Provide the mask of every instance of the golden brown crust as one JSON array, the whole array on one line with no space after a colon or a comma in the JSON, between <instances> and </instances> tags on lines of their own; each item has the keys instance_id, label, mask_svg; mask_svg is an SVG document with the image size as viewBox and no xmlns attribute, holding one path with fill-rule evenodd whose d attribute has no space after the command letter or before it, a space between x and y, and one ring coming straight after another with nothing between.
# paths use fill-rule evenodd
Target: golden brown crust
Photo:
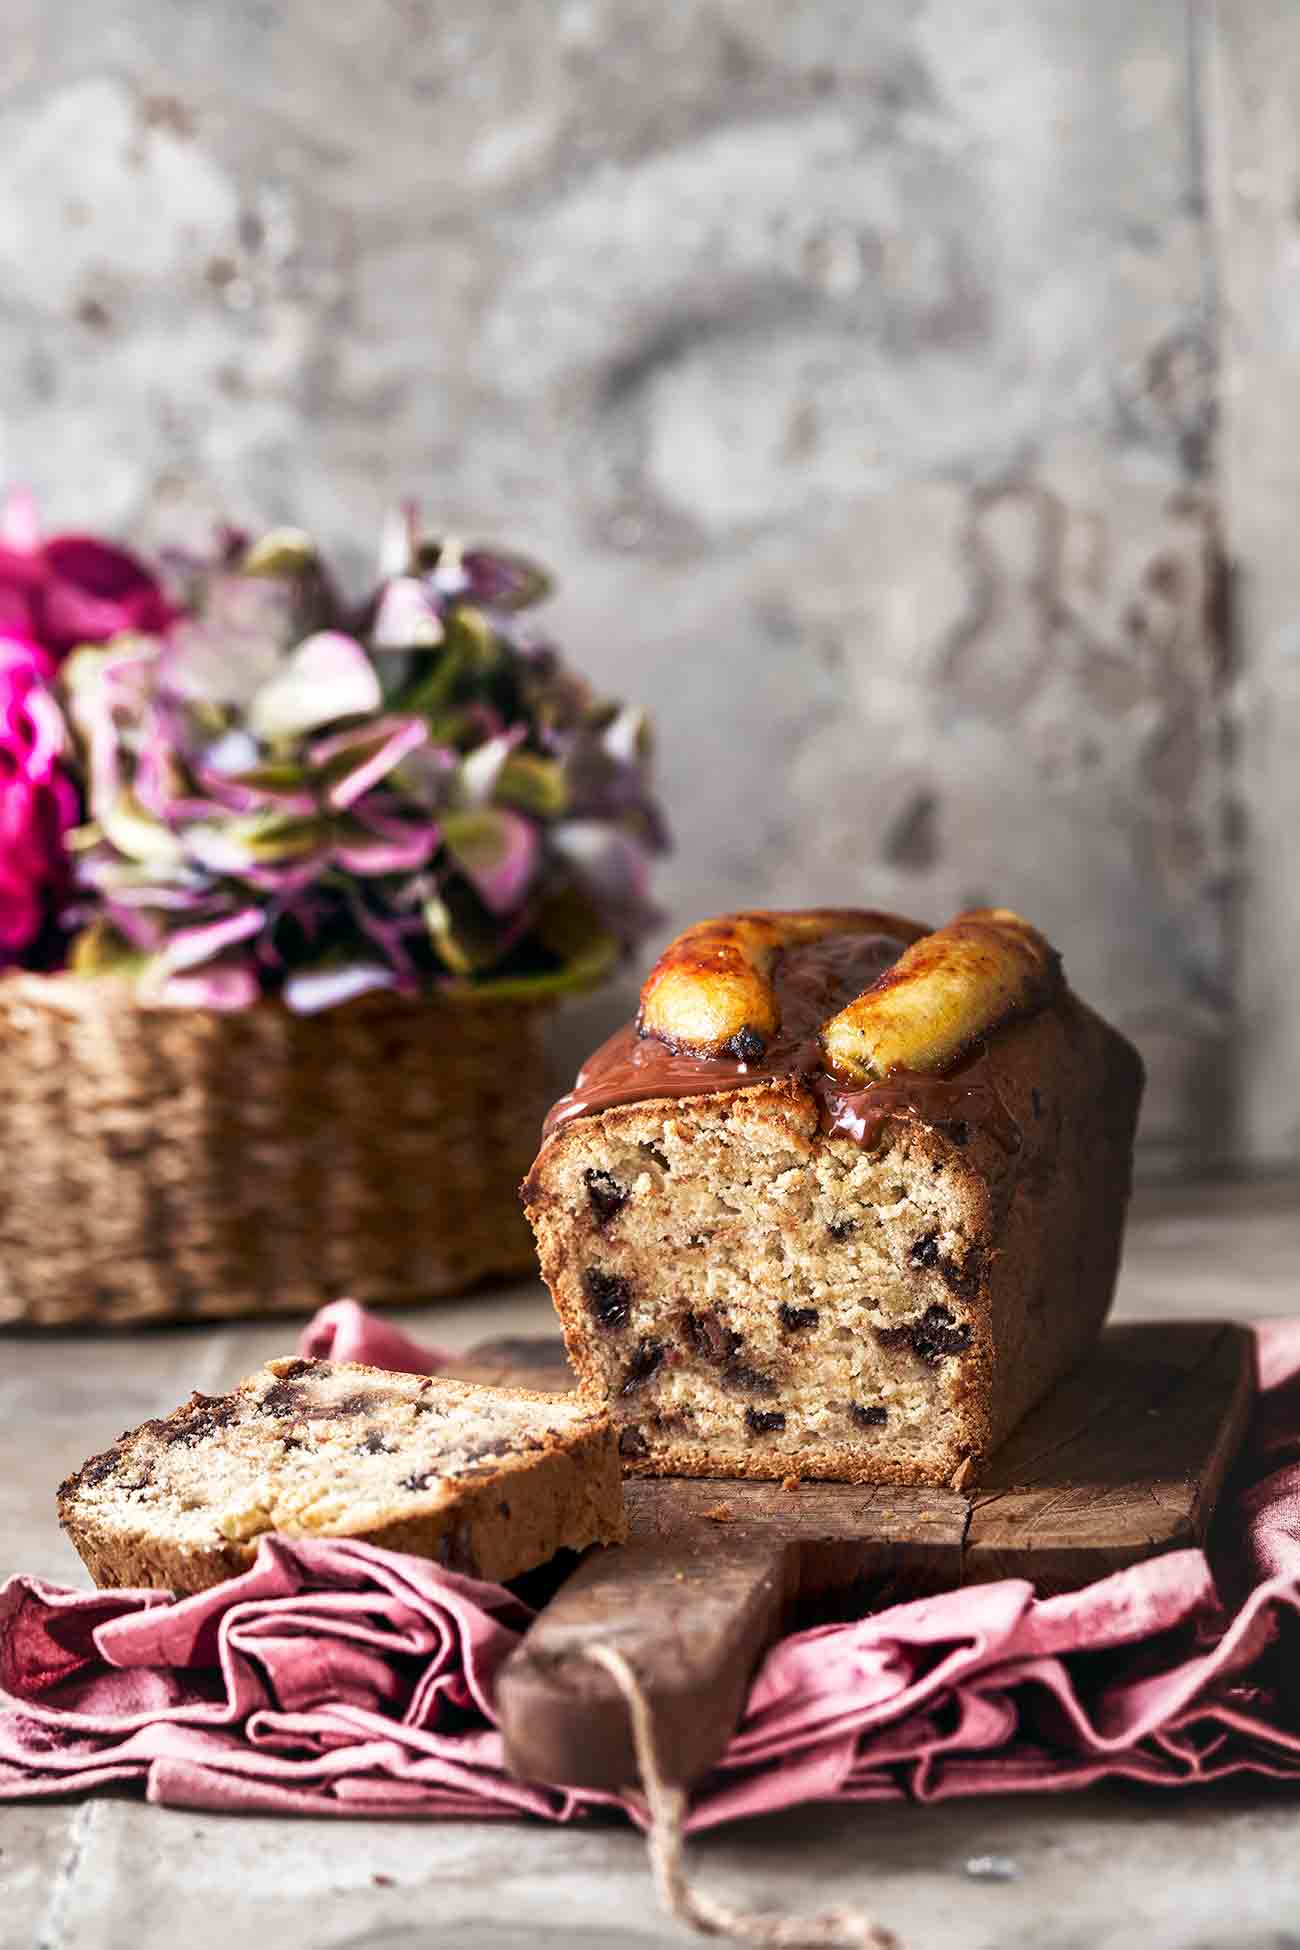
<instances>
[{"instance_id":1,"label":"golden brown crust","mask_svg":"<svg viewBox=\"0 0 1300 1950\"><path fill-rule=\"evenodd\" d=\"M757 1057L779 1028L779 1014L772 981L773 964L781 950L842 933L882 933L910 943L924 935L924 927L903 917L872 910L829 908L786 912L757 910L719 916L687 928L664 951L641 990L639 1022L643 1034L652 1035L672 1049L705 1056L732 1054L745 1058Z\"/></svg>"}]
</instances>

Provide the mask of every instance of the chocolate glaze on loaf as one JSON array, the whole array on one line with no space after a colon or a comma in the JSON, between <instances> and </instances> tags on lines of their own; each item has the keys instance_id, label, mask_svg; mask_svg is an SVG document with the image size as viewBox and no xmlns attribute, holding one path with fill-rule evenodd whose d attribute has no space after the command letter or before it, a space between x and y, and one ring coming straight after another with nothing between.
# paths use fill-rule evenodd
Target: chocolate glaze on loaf
<instances>
[{"instance_id":1,"label":"chocolate glaze on loaf","mask_svg":"<svg viewBox=\"0 0 1300 1950\"><path fill-rule=\"evenodd\" d=\"M750 1060L731 1056L701 1056L674 1050L630 1023L617 1030L583 1066L572 1089L554 1104L543 1129L546 1137L580 1116L596 1115L612 1106L662 1098L682 1098L766 1083L803 1082L815 1093L823 1130L872 1149L887 1116L909 1113L931 1123L984 1128L1010 1150L1019 1147L1019 1130L1000 1099L982 1042L941 1075L901 1069L878 1082L855 1088L826 1070L817 1029L844 1002L886 973L916 935L910 926L899 935L842 933L783 952L773 973L782 1026L772 1044Z\"/></svg>"}]
</instances>

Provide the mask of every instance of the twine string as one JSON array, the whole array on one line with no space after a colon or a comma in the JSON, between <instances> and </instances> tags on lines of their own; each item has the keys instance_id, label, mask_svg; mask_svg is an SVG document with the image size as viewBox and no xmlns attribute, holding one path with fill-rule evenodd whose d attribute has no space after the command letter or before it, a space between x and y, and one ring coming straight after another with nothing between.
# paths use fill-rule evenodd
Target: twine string
<instances>
[{"instance_id":1,"label":"twine string","mask_svg":"<svg viewBox=\"0 0 1300 1950\"><path fill-rule=\"evenodd\" d=\"M807 1918L745 1912L693 1888L685 1864L685 1821L688 1800L684 1788L664 1778L648 1699L633 1667L621 1652L607 1643L586 1647L586 1657L609 1673L627 1706L644 1803L649 1816L648 1846L653 1877L661 1906L670 1916L699 1933L772 1950L902 1950L897 1937L858 1911L834 1908Z\"/></svg>"}]
</instances>

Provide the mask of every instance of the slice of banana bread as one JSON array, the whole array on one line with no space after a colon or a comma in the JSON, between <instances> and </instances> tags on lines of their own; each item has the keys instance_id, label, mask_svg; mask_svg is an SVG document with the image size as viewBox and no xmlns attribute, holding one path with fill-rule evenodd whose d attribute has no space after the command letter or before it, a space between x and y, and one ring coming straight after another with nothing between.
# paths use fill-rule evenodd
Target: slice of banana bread
<instances>
[{"instance_id":1,"label":"slice of banana bread","mask_svg":"<svg viewBox=\"0 0 1300 1950\"><path fill-rule=\"evenodd\" d=\"M611 1421L602 1411L571 1396L518 1392L349 1364L288 1358L272 1361L224 1397L193 1396L183 1408L126 1433L59 1488L59 1519L98 1585L201 1590L248 1569L262 1534L355 1539L432 1559L445 1568L494 1581L510 1579L566 1549L619 1540L625 1533L620 1472Z\"/></svg>"},{"instance_id":2,"label":"slice of banana bread","mask_svg":"<svg viewBox=\"0 0 1300 1950\"><path fill-rule=\"evenodd\" d=\"M998 910L929 935L915 924L882 915L736 916L694 931L668 951L643 991L643 1017L600 1050L556 1109L523 1196L583 1393L610 1406L626 1468L652 1473L918 1483L961 1482L1096 1337L1109 1303L1118 1262L1142 1072L1135 1050L1063 986L1055 956L1025 923ZM834 1067L827 1043L863 1052L856 1075Z\"/></svg>"}]
</instances>

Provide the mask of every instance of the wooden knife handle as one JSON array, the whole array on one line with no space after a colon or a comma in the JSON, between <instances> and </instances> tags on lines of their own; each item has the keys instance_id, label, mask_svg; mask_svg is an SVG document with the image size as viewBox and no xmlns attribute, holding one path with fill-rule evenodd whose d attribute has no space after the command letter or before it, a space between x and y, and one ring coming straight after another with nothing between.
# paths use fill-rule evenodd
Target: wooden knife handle
<instances>
[{"instance_id":1,"label":"wooden knife handle","mask_svg":"<svg viewBox=\"0 0 1300 1950\"><path fill-rule=\"evenodd\" d=\"M755 1665L782 1628L792 1577L792 1548L781 1542L731 1540L715 1533L644 1540L591 1553L536 1621L501 1673L495 1699L510 1771L520 1778L611 1792L636 1785L638 1778L627 1707L610 1674L585 1657L588 1646L613 1644L632 1666L650 1702L661 1765L667 1779L686 1784L704 1774L722 1753L736 1727Z\"/></svg>"}]
</instances>

